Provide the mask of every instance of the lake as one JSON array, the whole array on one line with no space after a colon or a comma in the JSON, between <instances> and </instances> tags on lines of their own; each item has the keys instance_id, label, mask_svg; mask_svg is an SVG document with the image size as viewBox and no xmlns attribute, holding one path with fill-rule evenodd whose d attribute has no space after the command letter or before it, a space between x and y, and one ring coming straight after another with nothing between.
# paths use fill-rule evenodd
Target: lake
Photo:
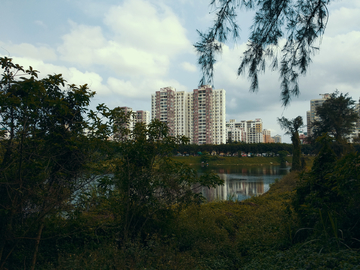
<instances>
[{"instance_id":1,"label":"lake","mask_svg":"<svg viewBox=\"0 0 360 270\"><path fill-rule=\"evenodd\" d=\"M270 187L270 184L274 183L276 179L280 179L290 171L290 167L284 168L280 168L280 166L270 165L264 166L230 166L222 167L218 166L208 167L203 167L198 170L199 173L203 173L208 170L211 170L217 173L224 181L224 185L216 188L209 189L206 187L202 187L201 191L203 195L208 201L219 200L226 200L231 199L240 201L251 197L260 195L268 191Z\"/></svg>"}]
</instances>

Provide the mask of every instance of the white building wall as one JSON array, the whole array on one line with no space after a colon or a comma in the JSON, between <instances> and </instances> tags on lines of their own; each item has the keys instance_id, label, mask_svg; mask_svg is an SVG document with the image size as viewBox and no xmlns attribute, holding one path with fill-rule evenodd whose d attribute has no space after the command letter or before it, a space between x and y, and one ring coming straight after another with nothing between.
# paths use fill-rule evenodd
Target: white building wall
<instances>
[{"instance_id":1,"label":"white building wall","mask_svg":"<svg viewBox=\"0 0 360 270\"><path fill-rule=\"evenodd\" d=\"M189 137L189 132L187 123L188 115L189 111L187 105L188 99L188 95L189 94L184 91L178 91L180 92L176 92L175 101L175 127L176 135Z\"/></svg>"},{"instance_id":2,"label":"white building wall","mask_svg":"<svg viewBox=\"0 0 360 270\"><path fill-rule=\"evenodd\" d=\"M263 143L264 141L263 130L262 126L263 126L262 120L259 118L258 119L252 120L242 121L238 122L234 119L232 119L226 123L226 132L227 136L231 136L231 140L234 142L259 143Z\"/></svg>"},{"instance_id":3,"label":"white building wall","mask_svg":"<svg viewBox=\"0 0 360 270\"><path fill-rule=\"evenodd\" d=\"M314 120L318 120L318 118L316 112L316 108L320 106L324 103L324 101L330 98L330 94L326 93L327 94L319 94L323 97L320 99L312 99L310 102L310 107L309 116L307 113L307 132L308 132L307 136L311 136L312 134L312 122L313 124Z\"/></svg>"},{"instance_id":4,"label":"white building wall","mask_svg":"<svg viewBox=\"0 0 360 270\"><path fill-rule=\"evenodd\" d=\"M135 122L141 122L145 124L146 125L148 125L150 122L150 113L149 111L145 111L139 110L134 113L136 113L136 117Z\"/></svg>"},{"instance_id":5,"label":"white building wall","mask_svg":"<svg viewBox=\"0 0 360 270\"><path fill-rule=\"evenodd\" d=\"M220 89L218 90L214 90L213 93L213 116L212 114L213 120L213 143L216 144L225 144L227 135L226 130L226 122L225 118L226 114L226 105L225 107L226 101L226 93L224 89Z\"/></svg>"},{"instance_id":6,"label":"white building wall","mask_svg":"<svg viewBox=\"0 0 360 270\"><path fill-rule=\"evenodd\" d=\"M275 135L273 138L275 143L281 143L282 141L281 135Z\"/></svg>"},{"instance_id":7,"label":"white building wall","mask_svg":"<svg viewBox=\"0 0 360 270\"><path fill-rule=\"evenodd\" d=\"M151 96L151 120L155 119L156 111L156 96L157 95L153 94Z\"/></svg>"},{"instance_id":8,"label":"white building wall","mask_svg":"<svg viewBox=\"0 0 360 270\"><path fill-rule=\"evenodd\" d=\"M262 120L258 118L259 119L253 120L251 120L247 121L247 137L246 142L249 143L263 143L262 123Z\"/></svg>"}]
</instances>

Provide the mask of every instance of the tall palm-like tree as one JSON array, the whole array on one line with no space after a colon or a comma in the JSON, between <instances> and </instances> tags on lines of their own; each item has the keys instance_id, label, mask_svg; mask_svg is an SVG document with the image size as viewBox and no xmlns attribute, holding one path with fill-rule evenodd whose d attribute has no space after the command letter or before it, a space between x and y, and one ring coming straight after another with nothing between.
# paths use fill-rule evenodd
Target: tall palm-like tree
<instances>
[{"instance_id":1,"label":"tall palm-like tree","mask_svg":"<svg viewBox=\"0 0 360 270\"><path fill-rule=\"evenodd\" d=\"M301 145L299 135L299 130L303 125L303 120L301 116L299 116L289 121L286 117L278 118L278 121L282 129L286 131L285 135L286 134L291 135L291 139L293 146L293 147L292 170L296 171L301 169Z\"/></svg>"}]
</instances>

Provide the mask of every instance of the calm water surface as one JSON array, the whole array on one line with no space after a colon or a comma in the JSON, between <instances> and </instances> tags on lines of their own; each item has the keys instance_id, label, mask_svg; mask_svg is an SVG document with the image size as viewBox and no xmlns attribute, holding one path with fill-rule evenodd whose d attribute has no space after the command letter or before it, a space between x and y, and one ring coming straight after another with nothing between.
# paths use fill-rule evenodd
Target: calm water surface
<instances>
[{"instance_id":1,"label":"calm water surface","mask_svg":"<svg viewBox=\"0 0 360 270\"><path fill-rule=\"evenodd\" d=\"M269 190L270 184L274 183L276 179L280 179L289 172L290 168L279 168L281 166L267 165L265 166L245 166L209 167L204 167L199 169L199 173L202 173L208 170L211 170L217 173L224 182L224 186L220 186L215 189L211 188L202 187L201 191L203 195L208 201L219 200L226 200L231 199L240 201L251 197L261 195Z\"/></svg>"}]
</instances>

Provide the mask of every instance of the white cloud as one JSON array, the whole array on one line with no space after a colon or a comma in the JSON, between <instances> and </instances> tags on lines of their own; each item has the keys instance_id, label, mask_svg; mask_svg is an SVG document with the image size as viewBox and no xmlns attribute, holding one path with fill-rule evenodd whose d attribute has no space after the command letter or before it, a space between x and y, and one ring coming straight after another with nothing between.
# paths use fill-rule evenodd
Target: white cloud
<instances>
[{"instance_id":1,"label":"white cloud","mask_svg":"<svg viewBox=\"0 0 360 270\"><path fill-rule=\"evenodd\" d=\"M106 6L107 12L102 8L100 13L105 25L91 25L87 23L80 24L71 20L67 21L70 27L67 33L61 36L62 42L53 48L44 45L38 46L27 43L17 44L9 44L0 41L0 45L10 51L11 55L17 57L16 61L25 66L31 65L36 69L41 71L40 78L50 74L61 73L67 81L78 85L87 83L92 90L96 91L97 95L106 98L111 97L119 103L122 98L127 101L131 98L144 100L149 99L151 94L162 87L171 85L179 90L186 90L188 89L176 80L168 78L168 72L172 64L181 66L191 72L196 71L196 67L188 63L179 64L174 61L181 54L193 54L192 46L186 36L186 31L177 17L167 5L166 1L159 1L126 0L117 6ZM93 13L99 3L92 1L90 6L83 12L97 18ZM39 26L46 26L46 21L38 20L33 23ZM79 0L74 4L79 6L83 0Z\"/></svg>"},{"instance_id":2,"label":"white cloud","mask_svg":"<svg viewBox=\"0 0 360 270\"><path fill-rule=\"evenodd\" d=\"M88 68L100 65L107 68L119 76L125 76L134 78L155 77L161 77L166 75L170 67L171 62L178 54L190 51L192 51L192 46L186 37L185 30L171 10L164 5L160 8L152 5L148 2L140 0L126 1L121 5L111 7L104 17L106 26L102 28L98 26L79 25L70 21L71 31L62 37L64 43L57 48L61 55L61 59L83 68ZM188 66L188 69L193 69L193 67Z\"/></svg>"},{"instance_id":3,"label":"white cloud","mask_svg":"<svg viewBox=\"0 0 360 270\"><path fill-rule=\"evenodd\" d=\"M71 32L63 37L64 42L58 49L62 56L62 59L81 67L93 67L97 65L101 65L111 69L120 76L132 76L136 77L141 76L160 76L166 74L169 64L169 58L165 55L156 55L143 50L139 50L134 47L124 45L120 43L110 40L106 40L103 35L101 28L74 24L76 23L72 23L72 28Z\"/></svg>"},{"instance_id":4,"label":"white cloud","mask_svg":"<svg viewBox=\"0 0 360 270\"><path fill-rule=\"evenodd\" d=\"M125 1L122 5L112 7L106 15L104 21L113 31L116 35L116 41L128 46L158 54L165 54L169 56L191 49L191 44L186 37L186 30L182 26L174 13L170 9L163 5L157 7L146 1L140 0Z\"/></svg>"},{"instance_id":5,"label":"white cloud","mask_svg":"<svg viewBox=\"0 0 360 270\"><path fill-rule=\"evenodd\" d=\"M330 12L329 22L327 26L326 32L325 32L327 36L335 36L341 34L347 33L356 30L360 30L360 8L352 8L342 7L338 9L337 9L332 12Z\"/></svg>"},{"instance_id":6,"label":"white cloud","mask_svg":"<svg viewBox=\"0 0 360 270\"><path fill-rule=\"evenodd\" d=\"M39 26L45 29L47 29L47 26L43 21L39 20L35 20L34 23Z\"/></svg>"},{"instance_id":7,"label":"white cloud","mask_svg":"<svg viewBox=\"0 0 360 270\"><path fill-rule=\"evenodd\" d=\"M131 81L126 81L110 77L107 82L109 86L109 87L115 95L118 95L130 97L138 97L140 93L139 94L140 90L135 86L133 84Z\"/></svg>"},{"instance_id":8,"label":"white cloud","mask_svg":"<svg viewBox=\"0 0 360 270\"><path fill-rule=\"evenodd\" d=\"M73 63L76 63L80 66L88 66L93 64L97 62L97 51L105 46L107 42L103 36L102 30L99 26L95 27L88 26L84 25L79 25L71 21L70 20L71 31L67 34L62 37L63 43L58 49L61 55L63 60Z\"/></svg>"},{"instance_id":9,"label":"white cloud","mask_svg":"<svg viewBox=\"0 0 360 270\"><path fill-rule=\"evenodd\" d=\"M308 100L318 97L318 94L325 93L333 93L337 88L340 92L347 93L354 99L358 100L359 96L360 82L360 65L359 67L360 58L358 51L358 44L360 44L360 31L354 31L345 34L332 37L325 36L319 54L314 57L314 61L306 77L302 81L302 88L307 92Z\"/></svg>"},{"instance_id":10,"label":"white cloud","mask_svg":"<svg viewBox=\"0 0 360 270\"><path fill-rule=\"evenodd\" d=\"M231 97L230 102L228 102L227 106L231 108L237 108L238 105L237 102L236 98L232 98Z\"/></svg>"},{"instance_id":11,"label":"white cloud","mask_svg":"<svg viewBox=\"0 0 360 270\"><path fill-rule=\"evenodd\" d=\"M186 71L192 72L196 72L197 71L197 67L194 65L188 62L185 62L181 63L182 68Z\"/></svg>"},{"instance_id":12,"label":"white cloud","mask_svg":"<svg viewBox=\"0 0 360 270\"><path fill-rule=\"evenodd\" d=\"M103 79L99 74L92 72L87 71L83 72L73 67L68 67L55 65L43 62L42 60L24 57L14 57L13 62L19 64L25 68L25 69L31 66L36 70L40 72L38 75L40 79L45 77L49 74L62 74L68 85L69 84L82 85L87 84L90 90L95 92L99 95L108 95L111 93L108 86L102 83Z\"/></svg>"},{"instance_id":13,"label":"white cloud","mask_svg":"<svg viewBox=\"0 0 360 270\"><path fill-rule=\"evenodd\" d=\"M53 61L57 60L57 56L55 51L51 48L48 47L50 46L43 45L39 45L35 46L31 44L27 43L16 44L1 42L0 40L0 47L4 49L10 57L22 56L30 58L38 59L42 59L45 61Z\"/></svg>"},{"instance_id":14,"label":"white cloud","mask_svg":"<svg viewBox=\"0 0 360 270\"><path fill-rule=\"evenodd\" d=\"M174 80L150 79L146 79L139 81L134 81L136 80L131 81L114 78L110 77L107 82L107 83L113 94L119 96L135 98L140 99L145 99L149 100L150 105L150 100L151 94L153 94L161 88L167 86L171 86L177 89L177 91L187 91L186 87L180 84L178 81Z\"/></svg>"}]
</instances>

